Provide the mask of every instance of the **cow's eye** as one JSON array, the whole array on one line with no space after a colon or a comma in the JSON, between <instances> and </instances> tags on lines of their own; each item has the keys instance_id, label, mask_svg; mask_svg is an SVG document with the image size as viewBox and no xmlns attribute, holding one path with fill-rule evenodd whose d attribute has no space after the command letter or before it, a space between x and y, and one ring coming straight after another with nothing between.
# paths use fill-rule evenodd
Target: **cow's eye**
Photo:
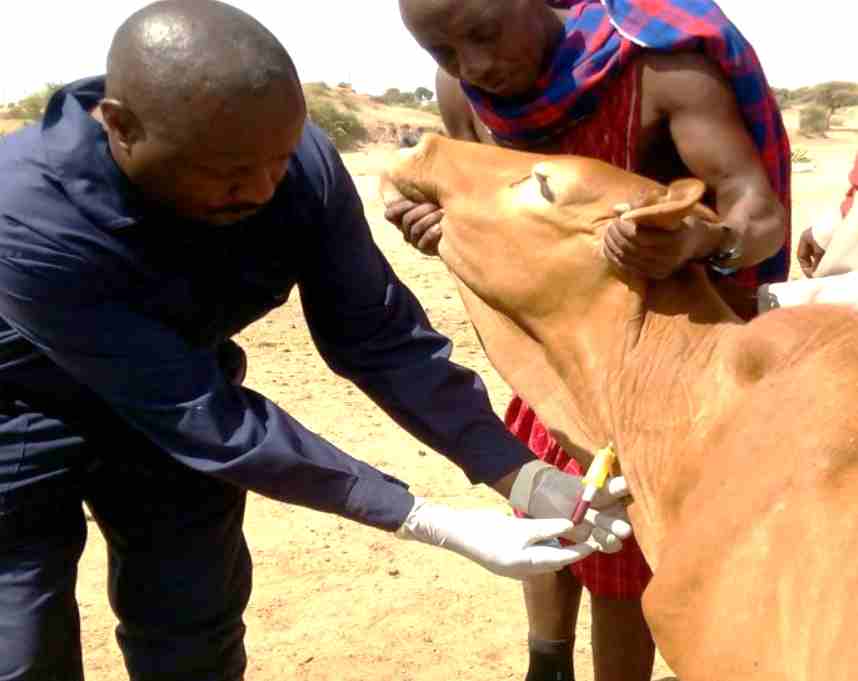
<instances>
[{"instance_id":1,"label":"cow's eye","mask_svg":"<svg viewBox=\"0 0 858 681\"><path fill-rule=\"evenodd\" d=\"M534 173L534 176L539 183L542 196L550 203L554 203L556 199L555 195L552 190L549 183L548 176L538 173Z\"/></svg>"}]
</instances>

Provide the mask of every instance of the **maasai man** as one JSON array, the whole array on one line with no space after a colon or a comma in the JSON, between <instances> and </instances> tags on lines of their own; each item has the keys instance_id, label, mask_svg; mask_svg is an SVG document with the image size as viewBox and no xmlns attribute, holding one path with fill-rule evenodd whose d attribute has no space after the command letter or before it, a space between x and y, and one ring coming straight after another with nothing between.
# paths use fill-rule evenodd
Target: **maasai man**
<instances>
[{"instance_id":1,"label":"maasai man","mask_svg":"<svg viewBox=\"0 0 858 681\"><path fill-rule=\"evenodd\" d=\"M692 260L706 260L729 289L742 291L746 316L756 309L754 297L759 283L785 279L788 269L790 153L780 114L752 47L710 0L566 0L399 0L403 21L415 38L439 63L437 90L444 122L452 136L530 150L591 156L664 182L693 174L709 186L708 200L724 220L722 225L690 220L675 232L655 232L618 220L605 232L603 254L617 267L653 277L668 277ZM655 649L641 612L640 598L651 574L637 546L627 541L625 550L613 557L593 556L569 571L528 581L524 588L529 621L530 666L526 681L573 680L571 657L582 582L591 591L593 611L592 641L597 681L649 681ZM516 397L507 410L507 425L541 457L572 475L581 475L580 466L557 446L531 409ZM434 253L443 228L439 207L404 201L388 208L387 217L401 228L406 239L425 253Z\"/></svg>"}]
</instances>

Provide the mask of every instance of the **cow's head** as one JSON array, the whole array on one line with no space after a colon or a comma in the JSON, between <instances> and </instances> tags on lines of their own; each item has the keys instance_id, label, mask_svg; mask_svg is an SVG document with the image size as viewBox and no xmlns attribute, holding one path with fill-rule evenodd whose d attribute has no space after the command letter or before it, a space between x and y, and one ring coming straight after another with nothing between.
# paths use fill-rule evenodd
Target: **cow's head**
<instances>
[{"instance_id":1,"label":"cow's head","mask_svg":"<svg viewBox=\"0 0 858 681\"><path fill-rule=\"evenodd\" d=\"M601 251L602 230L619 215L649 226L674 230L685 216L694 213L711 220L718 217L698 203L705 190L702 181L691 179L676 181L668 187L593 159L571 156L547 156L458 141L436 135L426 135L415 149L401 152L382 179L382 192L386 205L403 198L440 204L446 212L439 252L450 268L466 285L490 305L516 318L523 309L536 316L548 315L573 294L581 300L596 294L606 281L616 279Z\"/></svg>"}]
</instances>

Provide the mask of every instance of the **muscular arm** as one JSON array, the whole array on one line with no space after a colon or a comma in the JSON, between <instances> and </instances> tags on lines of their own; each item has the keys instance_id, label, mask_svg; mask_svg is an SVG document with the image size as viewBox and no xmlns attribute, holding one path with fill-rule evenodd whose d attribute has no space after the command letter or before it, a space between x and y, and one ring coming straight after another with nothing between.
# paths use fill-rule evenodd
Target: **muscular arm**
<instances>
[{"instance_id":1,"label":"muscular arm","mask_svg":"<svg viewBox=\"0 0 858 681\"><path fill-rule=\"evenodd\" d=\"M718 68L701 54L681 54L677 55L649 55L644 63L642 89L657 117L666 119L676 148L688 169L714 190L717 210L729 227L737 233L743 250L743 257L737 264L741 267L752 266L775 254L785 241L786 227L785 209L772 189L764 168L740 113L734 92ZM719 230L710 230L699 240L694 257L704 257L719 247L722 236Z\"/></svg>"}]
</instances>

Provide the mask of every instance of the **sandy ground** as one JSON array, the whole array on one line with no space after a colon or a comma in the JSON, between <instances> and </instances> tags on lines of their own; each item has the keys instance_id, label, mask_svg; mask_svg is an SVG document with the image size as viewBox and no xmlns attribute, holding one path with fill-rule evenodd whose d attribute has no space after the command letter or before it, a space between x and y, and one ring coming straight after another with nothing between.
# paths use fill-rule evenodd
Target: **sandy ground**
<instances>
[{"instance_id":1,"label":"sandy ground","mask_svg":"<svg viewBox=\"0 0 858 681\"><path fill-rule=\"evenodd\" d=\"M415 681L481 681L523 678L526 665L526 623L518 583L492 575L446 551L401 542L388 535L337 518L251 496L245 526L255 560L255 591L247 614L249 662L248 680ZM356 389L331 374L317 356L306 329L296 295L286 305L245 332L240 340L250 355L249 385L272 398L307 425L347 451L411 483L415 493L435 497L458 507L504 507L495 494L482 487L473 488L455 467L401 431ZM455 340L454 359L478 371L488 383L495 408L502 413L510 394L484 358L449 279L439 261L423 257L404 245L397 231L385 222L374 188L382 150L347 154L347 162L363 198L375 237L399 274L423 302L436 326ZM78 593L81 606L86 668L89 680L112 681L127 678L112 633L115 622L105 595L105 546L93 525L81 566ZM858 135L836 132L831 139L793 144L808 150L817 171L795 176L795 234L822 211L837 203L845 190L845 178L858 147ZM579 681L592 681L589 641L589 618L584 607L577 631L576 664ZM671 672L659 659L653 679L670 679Z\"/></svg>"}]
</instances>

